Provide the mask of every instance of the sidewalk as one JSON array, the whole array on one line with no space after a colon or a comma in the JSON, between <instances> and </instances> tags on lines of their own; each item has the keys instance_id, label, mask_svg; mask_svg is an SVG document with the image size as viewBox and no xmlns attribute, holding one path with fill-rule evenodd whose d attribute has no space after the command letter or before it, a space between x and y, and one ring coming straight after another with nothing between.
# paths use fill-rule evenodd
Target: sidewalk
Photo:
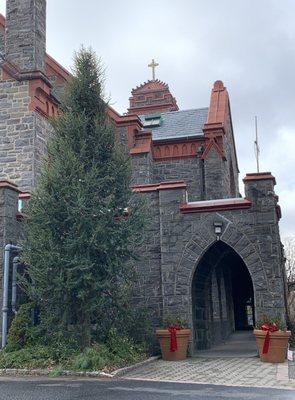
<instances>
[{"instance_id":1,"label":"sidewalk","mask_svg":"<svg viewBox=\"0 0 295 400\"><path fill-rule=\"evenodd\" d=\"M213 347L209 350L199 351L196 356L180 362L169 362L161 360L156 360L146 365L137 368L124 374L123 378L128 379L197 383L217 384L235 386L268 387L291 388L295 388L295 361L287 361L282 364L273 364L261 362L257 354L255 339L251 331L238 331L233 334L223 343Z\"/></svg>"},{"instance_id":2,"label":"sidewalk","mask_svg":"<svg viewBox=\"0 0 295 400\"><path fill-rule=\"evenodd\" d=\"M281 364L262 363L258 357L248 357L242 358L230 357L208 358L199 357L197 358L188 358L187 360L176 362L170 362L161 360L157 360L127 373L122 377L123 379L161 381L195 383L202 383L235 386L268 387L286 388L295 389L295 380L290 380L288 372L288 362Z\"/></svg>"}]
</instances>

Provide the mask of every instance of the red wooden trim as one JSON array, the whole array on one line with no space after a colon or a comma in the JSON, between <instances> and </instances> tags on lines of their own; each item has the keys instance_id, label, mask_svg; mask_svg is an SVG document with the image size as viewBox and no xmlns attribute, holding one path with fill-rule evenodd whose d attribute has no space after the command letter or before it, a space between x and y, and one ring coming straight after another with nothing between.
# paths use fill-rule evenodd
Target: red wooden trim
<instances>
[{"instance_id":1,"label":"red wooden trim","mask_svg":"<svg viewBox=\"0 0 295 400\"><path fill-rule=\"evenodd\" d=\"M159 104L154 104L142 106L128 108L128 113L147 114L154 112L165 112L178 111L178 107L176 104L176 106L171 102L167 103Z\"/></svg>"},{"instance_id":2,"label":"red wooden trim","mask_svg":"<svg viewBox=\"0 0 295 400\"><path fill-rule=\"evenodd\" d=\"M142 127L142 123L140 119L137 115L133 114L128 115L124 115L122 116L115 111L112 107L108 106L107 109L108 114L109 116L117 125L122 126L127 126L131 124L132 124L136 125L140 130Z\"/></svg>"},{"instance_id":3,"label":"red wooden trim","mask_svg":"<svg viewBox=\"0 0 295 400\"><path fill-rule=\"evenodd\" d=\"M25 219L26 217L27 219L27 215L24 213L18 211L16 214L16 219L19 221L21 221Z\"/></svg>"},{"instance_id":4,"label":"red wooden trim","mask_svg":"<svg viewBox=\"0 0 295 400\"><path fill-rule=\"evenodd\" d=\"M206 212L225 211L232 210L249 209L252 204L250 200L244 199L224 199L218 200L203 201L181 204L180 209L181 213L197 213Z\"/></svg>"},{"instance_id":5,"label":"red wooden trim","mask_svg":"<svg viewBox=\"0 0 295 400\"><path fill-rule=\"evenodd\" d=\"M5 28L5 18L0 12L0 26L3 28Z\"/></svg>"},{"instance_id":6,"label":"red wooden trim","mask_svg":"<svg viewBox=\"0 0 295 400\"><path fill-rule=\"evenodd\" d=\"M164 182L152 184L136 185L132 186L133 191L136 192L148 192L162 190L181 189L186 189L187 185L184 181L167 181L169 182Z\"/></svg>"},{"instance_id":7,"label":"red wooden trim","mask_svg":"<svg viewBox=\"0 0 295 400\"><path fill-rule=\"evenodd\" d=\"M250 173L246 174L246 176L243 180L244 183L249 181L262 180L273 180L274 184L276 184L276 180L274 176L270 173L272 172L262 172L260 173Z\"/></svg>"},{"instance_id":8,"label":"red wooden trim","mask_svg":"<svg viewBox=\"0 0 295 400\"><path fill-rule=\"evenodd\" d=\"M220 157L221 159L226 160L223 149L221 148L215 140L214 138L210 138L208 142L207 143L205 150L202 156L202 159L205 160L208 156L210 152L211 149L215 149L217 153Z\"/></svg>"},{"instance_id":9,"label":"red wooden trim","mask_svg":"<svg viewBox=\"0 0 295 400\"><path fill-rule=\"evenodd\" d=\"M5 188L13 190L19 193L21 192L18 188L16 184L8 180L1 180L0 183L0 188Z\"/></svg>"},{"instance_id":10,"label":"red wooden trim","mask_svg":"<svg viewBox=\"0 0 295 400\"><path fill-rule=\"evenodd\" d=\"M198 149L204 142L204 137L194 139L192 138L184 138L176 140L174 139L159 142L159 141L153 142L153 156L156 161L160 161L168 159L192 158L197 156Z\"/></svg>"},{"instance_id":11,"label":"red wooden trim","mask_svg":"<svg viewBox=\"0 0 295 400\"><path fill-rule=\"evenodd\" d=\"M277 204L276 207L276 212L278 220L280 220L282 216L281 208L280 205Z\"/></svg>"},{"instance_id":12,"label":"red wooden trim","mask_svg":"<svg viewBox=\"0 0 295 400\"><path fill-rule=\"evenodd\" d=\"M19 195L19 199L24 200L30 199L31 197L31 193L29 192L21 192Z\"/></svg>"},{"instance_id":13,"label":"red wooden trim","mask_svg":"<svg viewBox=\"0 0 295 400\"><path fill-rule=\"evenodd\" d=\"M65 81L69 81L68 80L71 76L70 72L68 71L59 63L52 57L50 55L46 53L45 58L45 64L52 68L52 70L62 77Z\"/></svg>"},{"instance_id":14,"label":"red wooden trim","mask_svg":"<svg viewBox=\"0 0 295 400\"><path fill-rule=\"evenodd\" d=\"M195 155L191 154L187 155L175 156L164 157L160 157L154 158L155 162L159 162L163 161L172 160L172 161L174 160L187 159L194 158L196 157L196 153Z\"/></svg>"}]
</instances>

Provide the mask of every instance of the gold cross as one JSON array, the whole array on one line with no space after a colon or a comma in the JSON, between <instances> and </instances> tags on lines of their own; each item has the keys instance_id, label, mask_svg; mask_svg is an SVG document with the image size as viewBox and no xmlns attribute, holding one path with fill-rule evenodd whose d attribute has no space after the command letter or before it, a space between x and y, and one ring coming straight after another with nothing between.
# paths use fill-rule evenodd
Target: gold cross
<instances>
[{"instance_id":1,"label":"gold cross","mask_svg":"<svg viewBox=\"0 0 295 400\"><path fill-rule=\"evenodd\" d=\"M152 59L152 62L147 66L151 68L152 68L152 79L155 80L155 68L160 65L153 60L155 59Z\"/></svg>"}]
</instances>

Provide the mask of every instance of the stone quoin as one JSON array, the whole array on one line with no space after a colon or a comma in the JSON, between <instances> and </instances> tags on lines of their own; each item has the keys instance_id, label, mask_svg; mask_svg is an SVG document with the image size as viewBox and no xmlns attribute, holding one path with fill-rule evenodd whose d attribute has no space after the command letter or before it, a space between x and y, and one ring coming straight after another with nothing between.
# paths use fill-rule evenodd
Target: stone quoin
<instances>
[{"instance_id":1,"label":"stone quoin","mask_svg":"<svg viewBox=\"0 0 295 400\"><path fill-rule=\"evenodd\" d=\"M209 105L199 109L181 110L167 84L157 79L151 79L132 90L128 112L122 116L109 106L108 114L124 151L130 156L133 170L131 186L147 200L150 212L150 222L146 239L141 249L142 257L137 266L138 278L136 301L149 306L154 326L159 327L167 315L176 314L186 318L192 331L191 352L210 347L223 340L235 330L248 329L266 313L286 319L284 263L279 231L280 208L274 191L275 179L270 172L247 174L244 180L245 198L240 195L238 180L239 172L228 92L222 81L216 81L213 86ZM29 200L29 193L38 183L40 164L46 152L46 144L53 131L48 118L59 113L59 99L71 75L46 52L46 0L7 0L6 19L0 14L0 244L3 248L6 243L17 243L20 237L21 213L17 205Z\"/></svg>"}]
</instances>

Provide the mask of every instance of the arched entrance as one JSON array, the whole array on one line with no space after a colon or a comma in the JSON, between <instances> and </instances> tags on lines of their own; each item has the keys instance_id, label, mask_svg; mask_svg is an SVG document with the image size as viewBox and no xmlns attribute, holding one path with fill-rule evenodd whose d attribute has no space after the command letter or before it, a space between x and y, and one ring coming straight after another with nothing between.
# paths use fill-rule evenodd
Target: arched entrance
<instances>
[{"instance_id":1,"label":"arched entrance","mask_svg":"<svg viewBox=\"0 0 295 400\"><path fill-rule=\"evenodd\" d=\"M198 264L193 278L192 287L193 320L194 330L194 347L196 350L207 349L225 339L233 332L239 330L253 329L255 315L254 310L254 296L252 279L246 266L241 257L232 248L222 241L216 241L205 253Z\"/></svg>"}]
</instances>

